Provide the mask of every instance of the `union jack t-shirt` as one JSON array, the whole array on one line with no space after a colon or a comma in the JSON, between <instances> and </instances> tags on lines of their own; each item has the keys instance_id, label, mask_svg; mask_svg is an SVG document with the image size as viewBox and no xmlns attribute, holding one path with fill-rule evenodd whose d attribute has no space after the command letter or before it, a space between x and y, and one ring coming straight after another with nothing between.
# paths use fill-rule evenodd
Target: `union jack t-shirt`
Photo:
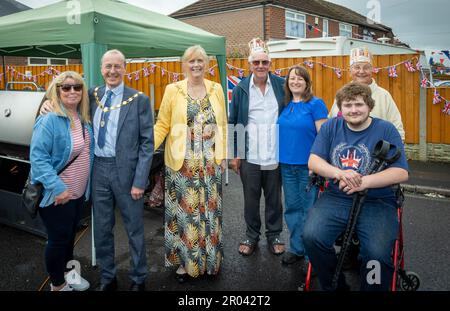
<instances>
[{"instance_id":1,"label":"union jack t-shirt","mask_svg":"<svg viewBox=\"0 0 450 311\"><path fill-rule=\"evenodd\" d=\"M385 140L397 146L401 149L401 156L397 161L390 165L390 167L399 167L408 170L408 166L404 151L403 144L400 136L394 125L391 123L374 117L369 127L361 131L354 131L347 127L345 119L341 118L332 118L322 125L310 152L320 157L332 165L344 170L351 169L357 171L363 175L367 174L372 162L372 153L377 142L381 140ZM385 188L371 189L368 192L367 199L396 198L390 186ZM338 183L329 182L329 191L341 197L350 198L352 197L339 190Z\"/></svg>"}]
</instances>

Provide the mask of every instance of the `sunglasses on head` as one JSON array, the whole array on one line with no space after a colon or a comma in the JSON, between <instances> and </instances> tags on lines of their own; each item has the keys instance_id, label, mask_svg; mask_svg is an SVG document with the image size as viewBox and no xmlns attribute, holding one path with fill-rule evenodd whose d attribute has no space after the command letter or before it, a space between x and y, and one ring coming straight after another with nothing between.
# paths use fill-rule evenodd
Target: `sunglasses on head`
<instances>
[{"instance_id":1,"label":"sunglasses on head","mask_svg":"<svg viewBox=\"0 0 450 311\"><path fill-rule=\"evenodd\" d=\"M69 84L61 84L63 85L58 85L62 91L67 92L69 92L72 88L75 91L79 92L80 91L83 89L83 85L81 84L77 84L73 85Z\"/></svg>"},{"instance_id":2,"label":"sunglasses on head","mask_svg":"<svg viewBox=\"0 0 450 311\"><path fill-rule=\"evenodd\" d=\"M269 61L267 60L255 60L251 62L253 63L252 64L255 66L257 66L261 64L264 66L265 66L269 65Z\"/></svg>"}]
</instances>

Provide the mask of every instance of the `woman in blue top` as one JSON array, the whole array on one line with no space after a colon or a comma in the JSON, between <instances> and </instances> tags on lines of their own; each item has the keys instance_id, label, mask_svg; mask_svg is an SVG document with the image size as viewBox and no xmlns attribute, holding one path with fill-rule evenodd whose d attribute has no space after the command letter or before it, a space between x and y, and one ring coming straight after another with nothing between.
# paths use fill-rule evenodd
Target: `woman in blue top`
<instances>
[{"instance_id":1,"label":"woman in blue top","mask_svg":"<svg viewBox=\"0 0 450 311\"><path fill-rule=\"evenodd\" d=\"M282 257L282 264L292 264L306 256L302 238L302 234L304 223L308 210L313 204L317 195L317 190L305 191L309 181L308 165L307 167L311 147L321 126L327 119L328 111L322 99L313 96L311 79L307 70L300 66L295 66L289 69L285 84L285 107L278 119L279 131L279 155L285 204L285 220L290 233L290 243L288 252ZM305 267L307 262L305 259Z\"/></svg>"},{"instance_id":2,"label":"woman in blue top","mask_svg":"<svg viewBox=\"0 0 450 311\"><path fill-rule=\"evenodd\" d=\"M46 228L48 236L45 252L45 263L51 282L51 291L88 290L89 282L82 278L75 269L70 272L66 270L67 265L73 258L73 248L77 225L80 219L84 201L88 201L90 176L93 160L93 135L89 112L89 104L86 86L78 72L66 71L57 76L49 87L46 93L46 98L52 101L55 111L38 117L35 124L30 146L31 177L33 183L41 183L43 187L43 197L39 205L39 214Z\"/></svg>"}]
</instances>

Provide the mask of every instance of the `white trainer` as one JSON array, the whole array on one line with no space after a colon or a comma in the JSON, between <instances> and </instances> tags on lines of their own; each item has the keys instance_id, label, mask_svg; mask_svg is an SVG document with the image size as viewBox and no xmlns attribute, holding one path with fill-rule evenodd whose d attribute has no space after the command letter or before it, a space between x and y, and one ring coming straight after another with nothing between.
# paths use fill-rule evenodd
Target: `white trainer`
<instances>
[{"instance_id":1,"label":"white trainer","mask_svg":"<svg viewBox=\"0 0 450 311\"><path fill-rule=\"evenodd\" d=\"M75 269L73 269L66 274L65 277L66 282L76 291L84 291L88 289L89 289L90 285L88 281L79 275Z\"/></svg>"},{"instance_id":2,"label":"white trainer","mask_svg":"<svg viewBox=\"0 0 450 311\"><path fill-rule=\"evenodd\" d=\"M51 284L50 283L51 291L72 291L74 290L67 282L66 285L62 288L59 290L55 290L54 286Z\"/></svg>"}]
</instances>

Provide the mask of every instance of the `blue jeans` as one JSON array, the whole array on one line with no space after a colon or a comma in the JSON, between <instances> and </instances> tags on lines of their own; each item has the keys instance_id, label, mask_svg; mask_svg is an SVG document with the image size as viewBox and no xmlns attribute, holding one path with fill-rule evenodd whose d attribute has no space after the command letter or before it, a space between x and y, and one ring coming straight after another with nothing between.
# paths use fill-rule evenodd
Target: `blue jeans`
<instances>
[{"instance_id":1,"label":"blue jeans","mask_svg":"<svg viewBox=\"0 0 450 311\"><path fill-rule=\"evenodd\" d=\"M280 164L282 179L282 183L284 194L285 210L284 214L286 223L290 233L289 243L290 241L289 252L290 252L299 256L305 255L305 250L302 239L302 235L304 224L308 211L313 205L317 197L317 187L312 187L309 192L305 191L309 181L308 169L307 165L302 165Z\"/></svg>"},{"instance_id":2,"label":"blue jeans","mask_svg":"<svg viewBox=\"0 0 450 311\"><path fill-rule=\"evenodd\" d=\"M376 200L366 200L360 212L356 227L356 232L360 241L360 256L362 260L361 271L361 290L389 290L390 283L393 275L393 266L391 254L399 229L395 202L378 199ZM326 191L318 200L307 217L303 234L303 240L312 265L316 269L323 290L331 290L331 284L337 262L335 250L333 246L336 239L345 229L352 202L350 195L348 201ZM379 277L379 283L376 278L372 279L375 270L370 264L368 269L366 264L372 260L378 261L380 269L379 273L375 272ZM338 284L338 289L345 287L345 280L341 272Z\"/></svg>"}]
</instances>

